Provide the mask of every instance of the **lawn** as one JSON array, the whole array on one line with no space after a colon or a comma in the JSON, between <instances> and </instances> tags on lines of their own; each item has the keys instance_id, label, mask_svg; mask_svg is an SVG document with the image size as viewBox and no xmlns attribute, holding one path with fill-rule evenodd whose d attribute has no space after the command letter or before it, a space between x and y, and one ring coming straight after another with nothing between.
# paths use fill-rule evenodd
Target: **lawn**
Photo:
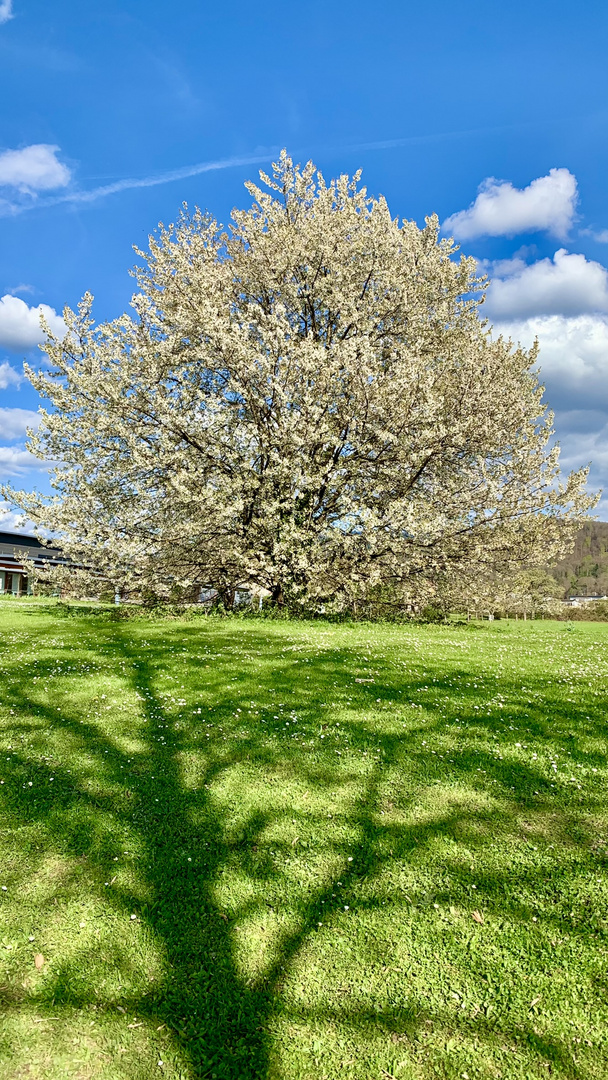
<instances>
[{"instance_id":1,"label":"lawn","mask_svg":"<svg viewBox=\"0 0 608 1080\"><path fill-rule=\"evenodd\" d=\"M608 668L608 625L504 622L473 626L349 626L197 617L188 621L115 620L109 611L25 603L0 605L0 1078L289 1080L561 1077L604 1080L608 1073L606 692Z\"/></svg>"}]
</instances>

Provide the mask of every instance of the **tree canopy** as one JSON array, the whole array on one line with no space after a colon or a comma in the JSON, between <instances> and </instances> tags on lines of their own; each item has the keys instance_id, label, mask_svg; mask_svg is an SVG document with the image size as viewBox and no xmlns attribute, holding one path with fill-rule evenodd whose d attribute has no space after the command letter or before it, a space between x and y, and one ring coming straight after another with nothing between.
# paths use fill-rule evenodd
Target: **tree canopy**
<instances>
[{"instance_id":1,"label":"tree canopy","mask_svg":"<svg viewBox=\"0 0 608 1080\"><path fill-rule=\"evenodd\" d=\"M552 423L535 370L536 354L493 335L479 314L485 287L474 260L458 254L453 241L441 237L435 216L424 227L392 218L384 198L370 198L357 175L326 182L311 162L301 169L284 153L260 186L247 184L253 202L223 229L208 213L183 211L175 226L161 227L141 257L132 314L95 326L88 294L76 312L64 311L68 332L62 341L49 334L50 369L27 374L48 405L28 448L39 457L55 461L54 497L5 492L33 521L61 536L66 552L126 588L162 596L170 590L211 586L228 595L244 584L267 589L276 600L339 597L348 602L378 587L390 587L403 596L426 597L467 577L479 581L539 559L545 563L560 556L594 500L585 493L586 469L560 480L557 448L551 447Z\"/></svg>"}]
</instances>

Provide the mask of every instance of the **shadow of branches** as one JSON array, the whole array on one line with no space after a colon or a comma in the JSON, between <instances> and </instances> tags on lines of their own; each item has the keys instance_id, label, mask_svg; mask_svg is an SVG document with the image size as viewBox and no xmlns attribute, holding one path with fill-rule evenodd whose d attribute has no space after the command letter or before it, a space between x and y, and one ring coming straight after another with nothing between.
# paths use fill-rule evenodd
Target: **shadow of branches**
<instances>
[{"instance_id":1,"label":"shadow of branches","mask_svg":"<svg viewBox=\"0 0 608 1080\"><path fill-rule=\"evenodd\" d=\"M273 1026L279 1014L294 1023L337 1023L364 1044L369 1028L385 1032L388 1045L417 1042L425 1025L449 1028L454 1018L414 992L387 1008L345 991L341 1002L296 1005L285 989L310 941L349 912L378 913L386 903L396 904L413 924L432 908L484 909L496 920L530 920L531 897L550 888L555 902L544 918L552 934L590 936L598 931L589 912L571 913L571 891L598 860L592 818L600 809L599 796L574 792L570 806L558 801L541 754L559 738L587 766L602 755L576 750L580 733L605 738L605 719L583 694L574 709L552 694L550 678L528 677L525 709L519 684L503 677L499 688L509 716L486 710L497 684L484 676L463 664L435 670L432 692L447 703L441 712L425 705L429 680L375 657L372 681L356 682L362 650L325 642L306 666L292 647L312 656L311 643L293 641L284 629L210 623L155 627L102 621L84 612L52 649L40 613L32 612L26 632L28 655L4 663L12 703L10 781L3 790L5 827L41 826L46 839L40 865L50 852L68 861L76 890L78 860L85 860L88 882L119 919L144 924L162 958L162 971L136 994L110 995L86 982L87 955L74 955L46 980L42 1002L54 1010L93 1001L100 1007L125 1007L156 1028L165 1026L191 1080L234 1078L256 1080L281 1075L273 1061ZM561 1040L485 1007L491 973L499 980L500 958L471 950L470 963L481 988L478 1013L465 1021L482 1043L502 1033L574 1077L570 1054ZM499 832L511 830L522 846L547 841L547 830L561 854L559 868L521 862L489 867L478 865L477 853ZM263 960L247 967L241 952L242 925L266 912L280 918ZM113 672L128 699L137 701L138 718L105 704L96 681ZM133 873L108 886L125 844L139 852ZM287 783L306 795L309 809L285 807L273 793ZM392 864L410 869L409 893L392 890L384 872ZM444 871L430 883L423 859L440 840ZM458 722L460 743L431 753L422 743L442 745L447 725ZM524 739L539 756L525 761L507 752ZM223 878L237 874L242 890L229 905ZM4 1010L19 1009L28 994L4 991ZM49 692L50 680L65 681L66 701ZM49 765L48 745L62 749ZM438 974L451 965L438 956ZM44 903L55 903L51 887ZM113 710L111 727L103 714Z\"/></svg>"}]
</instances>

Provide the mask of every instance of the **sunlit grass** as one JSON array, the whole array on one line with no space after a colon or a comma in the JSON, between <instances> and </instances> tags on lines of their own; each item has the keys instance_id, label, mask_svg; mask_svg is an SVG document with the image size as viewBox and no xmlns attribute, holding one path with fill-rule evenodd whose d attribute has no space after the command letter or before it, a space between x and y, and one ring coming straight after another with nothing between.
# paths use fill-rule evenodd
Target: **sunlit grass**
<instances>
[{"instance_id":1,"label":"sunlit grass","mask_svg":"<svg viewBox=\"0 0 608 1080\"><path fill-rule=\"evenodd\" d=\"M187 621L114 620L111 612L25 604L0 611L2 698L0 705L0 1077L146 1079L152 1076L284 1080L350 1078L604 1078L608 1072L606 979L607 937L606 689L608 627L602 624L503 623L474 627L388 627L198 619Z\"/></svg>"}]
</instances>

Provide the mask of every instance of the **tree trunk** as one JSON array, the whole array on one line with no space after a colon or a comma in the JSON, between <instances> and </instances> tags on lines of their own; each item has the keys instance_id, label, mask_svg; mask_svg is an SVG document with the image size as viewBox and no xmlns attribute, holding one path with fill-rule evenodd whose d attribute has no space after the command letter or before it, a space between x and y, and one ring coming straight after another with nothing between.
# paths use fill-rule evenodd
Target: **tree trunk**
<instances>
[{"instance_id":1,"label":"tree trunk","mask_svg":"<svg viewBox=\"0 0 608 1080\"><path fill-rule=\"evenodd\" d=\"M284 606L284 598L283 587L281 583L278 583L273 586L271 593L271 602L276 605L280 607Z\"/></svg>"},{"instance_id":2,"label":"tree trunk","mask_svg":"<svg viewBox=\"0 0 608 1080\"><path fill-rule=\"evenodd\" d=\"M222 593L222 599L224 606L226 610L232 610L234 606L235 596L235 590L231 588L226 588Z\"/></svg>"}]
</instances>

